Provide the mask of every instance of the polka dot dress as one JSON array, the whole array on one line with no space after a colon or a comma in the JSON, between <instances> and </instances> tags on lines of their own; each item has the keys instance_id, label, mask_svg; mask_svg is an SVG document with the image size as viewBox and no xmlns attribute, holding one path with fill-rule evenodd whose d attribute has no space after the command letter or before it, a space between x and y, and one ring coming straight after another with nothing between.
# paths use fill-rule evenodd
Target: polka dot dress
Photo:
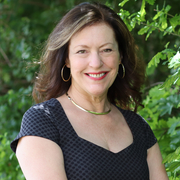
<instances>
[{"instance_id":1,"label":"polka dot dress","mask_svg":"<svg viewBox=\"0 0 180 180\"><path fill-rule=\"evenodd\" d=\"M12 150L16 153L16 148L19 138L29 135L37 136L46 138L51 140L58 144L61 148L63 153L66 173L68 180L149 180L149 171L147 161L147 150L154 145L157 141L152 131L146 121L140 116L131 111L119 109L125 118L128 124L133 136L133 143L124 149L117 153L114 153L103 148L86 140L79 137L76 133L68 119L61 105L58 100L53 98L47 101L33 106L24 114L22 122L20 131L16 138L12 141L11 146Z\"/></svg>"}]
</instances>

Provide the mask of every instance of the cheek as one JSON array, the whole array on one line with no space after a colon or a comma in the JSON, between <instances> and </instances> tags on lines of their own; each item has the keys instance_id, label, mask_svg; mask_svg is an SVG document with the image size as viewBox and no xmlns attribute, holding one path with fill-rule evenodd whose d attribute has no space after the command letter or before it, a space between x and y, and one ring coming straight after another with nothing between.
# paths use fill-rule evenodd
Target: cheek
<instances>
[{"instance_id":1,"label":"cheek","mask_svg":"<svg viewBox=\"0 0 180 180\"><path fill-rule=\"evenodd\" d=\"M111 61L111 65L110 66L113 71L112 71L115 76L118 74L119 66L119 60L117 61L118 60L114 61Z\"/></svg>"},{"instance_id":2,"label":"cheek","mask_svg":"<svg viewBox=\"0 0 180 180\"><path fill-rule=\"evenodd\" d=\"M72 74L77 73L81 73L87 66L85 62L85 61L77 59L71 59L70 62L70 67Z\"/></svg>"},{"instance_id":3,"label":"cheek","mask_svg":"<svg viewBox=\"0 0 180 180\"><path fill-rule=\"evenodd\" d=\"M110 60L108 64L109 64L109 66L113 69L117 69L118 71L120 61L118 57L119 56L116 56L114 57Z\"/></svg>"}]
</instances>

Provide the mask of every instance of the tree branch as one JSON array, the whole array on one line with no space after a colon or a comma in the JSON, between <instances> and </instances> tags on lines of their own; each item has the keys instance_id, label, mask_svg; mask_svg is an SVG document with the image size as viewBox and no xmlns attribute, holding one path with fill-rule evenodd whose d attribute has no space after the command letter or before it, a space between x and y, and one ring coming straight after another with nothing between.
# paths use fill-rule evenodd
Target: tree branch
<instances>
[{"instance_id":1,"label":"tree branch","mask_svg":"<svg viewBox=\"0 0 180 180\"><path fill-rule=\"evenodd\" d=\"M0 48L0 52L4 58L6 62L9 66L10 68L12 65L9 59L1 47Z\"/></svg>"},{"instance_id":2,"label":"tree branch","mask_svg":"<svg viewBox=\"0 0 180 180\"><path fill-rule=\"evenodd\" d=\"M144 88L144 90L150 89L151 88L157 85L162 85L164 83L162 82L158 82L154 83L150 85L149 86Z\"/></svg>"},{"instance_id":3,"label":"tree branch","mask_svg":"<svg viewBox=\"0 0 180 180\"><path fill-rule=\"evenodd\" d=\"M164 13L171 17L175 17L174 16L168 13ZM159 12L161 11L154 9L154 11Z\"/></svg>"},{"instance_id":4,"label":"tree branch","mask_svg":"<svg viewBox=\"0 0 180 180\"><path fill-rule=\"evenodd\" d=\"M142 23L141 24L154 28L160 31L162 31L160 29L154 26L149 25L145 23L140 22ZM180 35L173 33L167 32L169 31L164 30L164 32L166 32L172 35L180 37Z\"/></svg>"}]
</instances>

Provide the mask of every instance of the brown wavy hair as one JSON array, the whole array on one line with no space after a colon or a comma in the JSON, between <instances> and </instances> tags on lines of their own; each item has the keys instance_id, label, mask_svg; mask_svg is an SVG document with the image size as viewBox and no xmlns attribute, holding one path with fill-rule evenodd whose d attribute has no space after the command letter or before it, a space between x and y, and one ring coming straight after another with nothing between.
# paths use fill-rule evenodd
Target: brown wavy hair
<instances>
[{"instance_id":1,"label":"brown wavy hair","mask_svg":"<svg viewBox=\"0 0 180 180\"><path fill-rule=\"evenodd\" d=\"M130 109L133 105L136 111L138 105L141 105L141 88L144 83L145 77L145 68L144 64L137 56L137 48L134 42L133 38L122 19L113 10L106 6L98 3L81 3L68 12L61 20L57 25L49 37L43 54L40 60L41 64L40 67L40 71L35 81L33 92L33 96L34 100L38 103L52 98L56 98L62 95L67 92L71 84L72 81L64 82L61 76L61 70L64 65L66 60L68 56L68 50L69 42L72 36L87 26L102 22L107 24L114 30L116 41L117 39L120 54L122 54L122 62L125 68L125 76L126 77L122 78L123 74L123 70L120 64L118 75L112 85L109 89L108 94L108 100L112 103L116 104L125 109ZM66 80L70 75L70 69L65 67L64 72L64 76Z\"/></svg>"}]
</instances>

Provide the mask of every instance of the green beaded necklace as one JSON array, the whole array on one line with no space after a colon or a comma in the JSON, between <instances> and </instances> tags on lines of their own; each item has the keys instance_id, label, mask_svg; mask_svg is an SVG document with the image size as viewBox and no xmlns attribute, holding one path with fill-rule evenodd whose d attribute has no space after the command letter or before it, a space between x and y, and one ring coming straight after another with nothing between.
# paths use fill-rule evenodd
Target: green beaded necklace
<instances>
[{"instance_id":1,"label":"green beaded necklace","mask_svg":"<svg viewBox=\"0 0 180 180\"><path fill-rule=\"evenodd\" d=\"M109 113L110 111L111 113L111 106L110 109L108 111L100 113L88 110L85 109L76 104L71 98L68 94L67 92L66 94L68 98L75 106L84 111L92 114L99 115L105 115Z\"/></svg>"}]
</instances>

